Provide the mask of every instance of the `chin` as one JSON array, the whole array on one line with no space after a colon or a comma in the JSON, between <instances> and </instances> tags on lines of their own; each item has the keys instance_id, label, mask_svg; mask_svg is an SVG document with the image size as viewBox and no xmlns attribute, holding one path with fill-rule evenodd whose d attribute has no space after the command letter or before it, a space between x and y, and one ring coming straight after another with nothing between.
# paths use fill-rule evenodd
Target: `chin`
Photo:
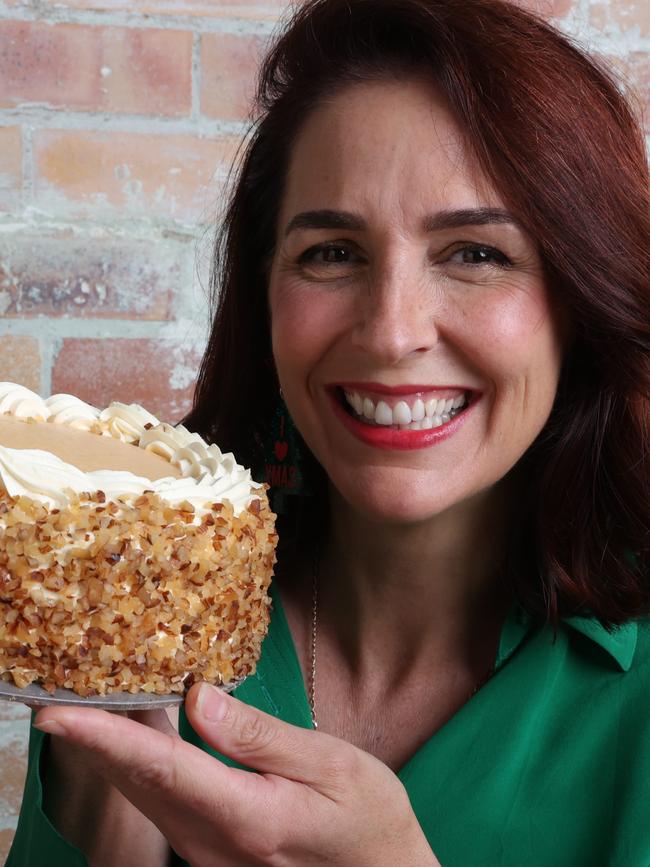
<instances>
[{"instance_id":1,"label":"chin","mask_svg":"<svg viewBox=\"0 0 650 867\"><path fill-rule=\"evenodd\" d=\"M445 491L436 491L433 486L425 484L421 477L416 481L409 478L402 468L398 475L373 473L373 478L359 478L358 474L351 475L339 485L333 480L337 493L354 511L370 521L384 524L401 525L417 524L425 522L446 511L472 494L468 491L454 492L447 487Z\"/></svg>"}]
</instances>

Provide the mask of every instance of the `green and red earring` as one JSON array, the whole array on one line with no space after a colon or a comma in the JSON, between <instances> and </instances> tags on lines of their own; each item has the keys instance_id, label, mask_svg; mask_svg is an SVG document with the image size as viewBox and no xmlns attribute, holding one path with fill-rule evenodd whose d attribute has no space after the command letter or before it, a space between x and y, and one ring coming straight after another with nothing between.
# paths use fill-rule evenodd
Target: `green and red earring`
<instances>
[{"instance_id":1,"label":"green and red earring","mask_svg":"<svg viewBox=\"0 0 650 867\"><path fill-rule=\"evenodd\" d=\"M292 420L280 389L276 409L265 447L263 480L269 485L272 507L275 512L282 513L287 509L286 497L308 495L310 492L305 482L303 471L304 459L298 432Z\"/></svg>"}]
</instances>

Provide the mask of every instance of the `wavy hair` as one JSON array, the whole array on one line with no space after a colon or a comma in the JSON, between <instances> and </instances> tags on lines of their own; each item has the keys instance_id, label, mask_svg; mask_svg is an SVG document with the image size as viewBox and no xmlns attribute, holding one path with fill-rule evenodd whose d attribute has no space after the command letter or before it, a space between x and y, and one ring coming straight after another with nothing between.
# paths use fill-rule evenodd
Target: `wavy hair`
<instances>
[{"instance_id":1,"label":"wavy hair","mask_svg":"<svg viewBox=\"0 0 650 867\"><path fill-rule=\"evenodd\" d=\"M293 142L307 117L324 99L356 83L424 75L445 97L481 167L537 245L549 286L570 313L574 330L553 409L544 430L522 459L527 485L507 559L507 573L521 603L530 613L556 625L560 617L588 612L609 627L650 612L649 564L650 304L650 229L648 167L643 134L634 112L607 70L538 16L504 0L309 0L296 8L269 49L260 69L252 132L238 162L225 217L217 235L211 281L213 328L199 373L193 408L183 422L251 466L259 468L277 394L277 381L271 352L266 271L274 250L277 219ZM280 538L293 539L305 508L291 510L279 521ZM324 495L326 479L311 457L311 483Z\"/></svg>"}]
</instances>

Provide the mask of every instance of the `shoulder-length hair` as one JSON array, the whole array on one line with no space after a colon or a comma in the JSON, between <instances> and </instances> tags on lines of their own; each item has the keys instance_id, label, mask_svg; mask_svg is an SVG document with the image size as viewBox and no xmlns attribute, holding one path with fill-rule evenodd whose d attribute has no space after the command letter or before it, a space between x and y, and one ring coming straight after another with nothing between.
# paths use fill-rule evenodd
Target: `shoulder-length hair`
<instances>
[{"instance_id":1,"label":"shoulder-length hair","mask_svg":"<svg viewBox=\"0 0 650 867\"><path fill-rule=\"evenodd\" d=\"M543 20L504 0L309 0L298 7L270 48L260 70L252 134L240 160L224 220L217 237L211 282L214 322L186 425L235 453L239 461L258 469L278 392L270 341L266 271L275 246L276 223L293 142L307 117L323 100L354 83L424 75L444 94L482 168L538 246L549 288L571 314L573 332L554 407L544 430L522 460L527 482L507 561L507 575L523 607L556 626L560 617L585 612L611 626L650 612L649 561L650 305L650 228L647 159L643 134L633 112L608 72ZM290 510L278 523L281 539L295 536L299 510ZM311 483L321 504L326 498L324 473L312 464Z\"/></svg>"}]
</instances>

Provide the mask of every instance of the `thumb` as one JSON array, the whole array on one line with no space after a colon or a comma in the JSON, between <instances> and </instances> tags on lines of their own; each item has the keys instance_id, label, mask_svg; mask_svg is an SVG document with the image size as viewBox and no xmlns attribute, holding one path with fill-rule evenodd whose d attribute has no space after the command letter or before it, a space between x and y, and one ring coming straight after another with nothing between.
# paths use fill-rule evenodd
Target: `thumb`
<instances>
[{"instance_id":1,"label":"thumb","mask_svg":"<svg viewBox=\"0 0 650 867\"><path fill-rule=\"evenodd\" d=\"M343 784L352 771L357 750L351 745L330 735L294 726L246 704L203 681L193 686L187 696L185 707L188 718L196 733L208 744L223 754L259 772L273 774L305 784L329 797L339 795Z\"/></svg>"}]
</instances>

